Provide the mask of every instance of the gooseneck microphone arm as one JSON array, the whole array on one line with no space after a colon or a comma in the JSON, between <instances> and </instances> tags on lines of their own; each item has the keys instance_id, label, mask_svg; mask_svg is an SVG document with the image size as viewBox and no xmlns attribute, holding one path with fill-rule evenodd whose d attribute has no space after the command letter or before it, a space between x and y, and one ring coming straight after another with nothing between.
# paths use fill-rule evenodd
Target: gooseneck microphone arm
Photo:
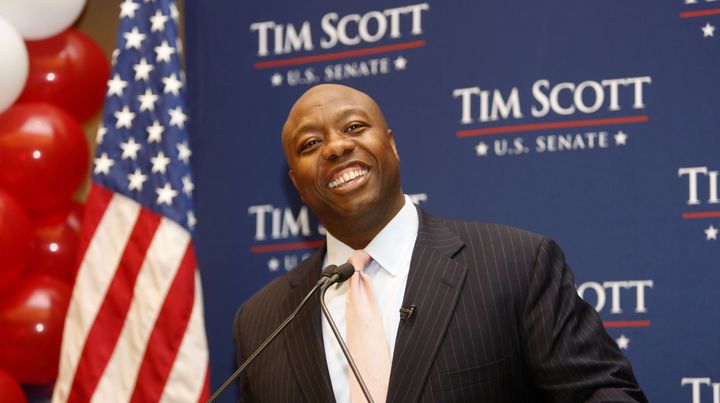
<instances>
[{"instance_id":1,"label":"gooseneck microphone arm","mask_svg":"<svg viewBox=\"0 0 720 403\"><path fill-rule=\"evenodd\" d=\"M239 367L213 394L208 401L208 403L214 402L227 388L231 384L232 384L245 369L293 320L319 288L333 284L339 281L345 281L349 276L342 280L342 274L338 272L338 267L335 265L330 265L324 269L321 279L315 285L300 303L297 307L275 330Z\"/></svg>"},{"instance_id":2,"label":"gooseneck microphone arm","mask_svg":"<svg viewBox=\"0 0 720 403\"><path fill-rule=\"evenodd\" d=\"M325 294L327 290L333 283L328 282L320 287L320 304L322 312L329 324L339 344L346 359L360 386L365 397L369 403L375 403L352 357L346 344L342 338L332 317L331 316L324 300ZM346 263L338 267L337 272L352 270L347 274L340 274L340 282L344 281L354 274L354 268L350 263Z\"/></svg>"}]
</instances>

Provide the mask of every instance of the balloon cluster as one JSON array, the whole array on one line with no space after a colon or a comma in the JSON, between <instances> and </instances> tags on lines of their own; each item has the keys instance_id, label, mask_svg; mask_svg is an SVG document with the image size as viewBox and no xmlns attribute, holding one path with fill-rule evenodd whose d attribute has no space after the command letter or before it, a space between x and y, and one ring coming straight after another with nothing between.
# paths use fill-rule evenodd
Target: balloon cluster
<instances>
[{"instance_id":1,"label":"balloon cluster","mask_svg":"<svg viewBox=\"0 0 720 403\"><path fill-rule=\"evenodd\" d=\"M0 171L0 401L13 403L27 401L21 385L48 385L57 376L62 330L76 268L83 206L72 198L87 176L89 163L89 146L80 123L96 115L102 104L110 67L102 50L94 41L71 27L84 8L86 0L2 0L0 4Z\"/></svg>"}]
</instances>

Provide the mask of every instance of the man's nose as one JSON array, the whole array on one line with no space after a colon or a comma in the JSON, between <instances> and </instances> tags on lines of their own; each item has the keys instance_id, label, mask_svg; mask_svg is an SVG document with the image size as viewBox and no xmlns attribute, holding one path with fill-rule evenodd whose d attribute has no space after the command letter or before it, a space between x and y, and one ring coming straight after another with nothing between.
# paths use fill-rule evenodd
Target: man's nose
<instances>
[{"instance_id":1,"label":"man's nose","mask_svg":"<svg viewBox=\"0 0 720 403\"><path fill-rule=\"evenodd\" d=\"M351 153L355 147L354 141L350 138L342 133L333 133L326 137L322 153L323 158L330 160L334 160L342 157L347 154Z\"/></svg>"}]
</instances>

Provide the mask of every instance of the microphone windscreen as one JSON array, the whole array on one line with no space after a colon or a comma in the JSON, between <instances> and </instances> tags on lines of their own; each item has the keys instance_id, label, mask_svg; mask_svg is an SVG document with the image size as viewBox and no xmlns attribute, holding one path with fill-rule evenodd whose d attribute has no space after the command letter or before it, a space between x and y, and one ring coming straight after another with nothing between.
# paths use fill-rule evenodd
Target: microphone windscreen
<instances>
[{"instance_id":1,"label":"microphone windscreen","mask_svg":"<svg viewBox=\"0 0 720 403\"><path fill-rule=\"evenodd\" d=\"M330 265L329 265L322 270L321 277L330 277L337 272L337 265L332 264Z\"/></svg>"},{"instance_id":2,"label":"microphone windscreen","mask_svg":"<svg viewBox=\"0 0 720 403\"><path fill-rule=\"evenodd\" d=\"M336 272L339 276L338 282L343 282L350 278L354 273L355 271L354 267L349 263L344 263L336 268Z\"/></svg>"}]
</instances>

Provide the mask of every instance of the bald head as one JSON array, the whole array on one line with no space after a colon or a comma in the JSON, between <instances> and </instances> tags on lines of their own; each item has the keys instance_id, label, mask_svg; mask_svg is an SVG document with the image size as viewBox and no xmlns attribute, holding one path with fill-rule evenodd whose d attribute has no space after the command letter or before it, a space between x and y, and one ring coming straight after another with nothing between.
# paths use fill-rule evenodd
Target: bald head
<instances>
[{"instance_id":1,"label":"bald head","mask_svg":"<svg viewBox=\"0 0 720 403\"><path fill-rule=\"evenodd\" d=\"M314 112L325 112L333 105L337 105L341 102L354 104L358 108L363 108L365 112L373 117L377 125L384 130L387 130L387 124L383 114L376 102L369 95L350 87L337 84L320 84L309 89L295 102L289 113L282 130L282 145L290 163L290 155L288 147L291 142L292 138L302 133L307 127L308 115Z\"/></svg>"}]
</instances>

